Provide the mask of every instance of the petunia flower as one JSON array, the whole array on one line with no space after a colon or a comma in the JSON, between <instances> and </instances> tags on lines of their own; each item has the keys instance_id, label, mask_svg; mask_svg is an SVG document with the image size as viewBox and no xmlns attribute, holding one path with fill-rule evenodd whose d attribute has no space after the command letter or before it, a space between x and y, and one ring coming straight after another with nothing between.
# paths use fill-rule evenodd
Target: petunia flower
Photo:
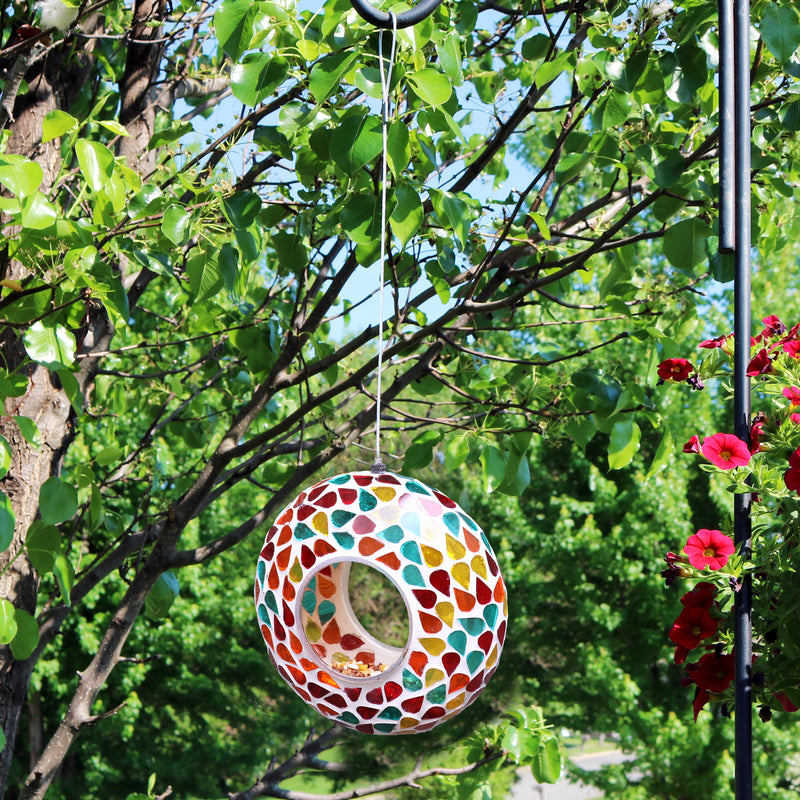
<instances>
[{"instance_id":1,"label":"petunia flower","mask_svg":"<svg viewBox=\"0 0 800 800\"><path fill-rule=\"evenodd\" d=\"M718 654L713 651L702 656L699 661L686 667L688 677L700 688L712 693L719 693L725 691L729 686L734 676L734 657L732 653L726 654Z\"/></svg>"},{"instance_id":2,"label":"petunia flower","mask_svg":"<svg viewBox=\"0 0 800 800\"><path fill-rule=\"evenodd\" d=\"M698 569L703 569L707 567L711 570L718 570L726 565L730 556L736 551L732 539L718 530L700 529L688 539L683 551L688 557L690 565Z\"/></svg>"},{"instance_id":3,"label":"petunia flower","mask_svg":"<svg viewBox=\"0 0 800 800\"><path fill-rule=\"evenodd\" d=\"M761 443L764 433L764 425L766 421L766 416L762 411L755 415L755 416L751 425L750 436L750 451L751 455L761 451Z\"/></svg>"},{"instance_id":4,"label":"petunia flower","mask_svg":"<svg viewBox=\"0 0 800 800\"><path fill-rule=\"evenodd\" d=\"M700 582L692 589L681 597L681 603L686 607L697 607L707 609L711 608L717 590L713 584L706 582Z\"/></svg>"},{"instance_id":5,"label":"petunia flower","mask_svg":"<svg viewBox=\"0 0 800 800\"><path fill-rule=\"evenodd\" d=\"M800 341L796 340L790 341L784 341L782 345L783 351L793 358L800 358Z\"/></svg>"},{"instance_id":6,"label":"petunia flower","mask_svg":"<svg viewBox=\"0 0 800 800\"><path fill-rule=\"evenodd\" d=\"M800 424L800 413L794 413L790 415L790 420L795 424Z\"/></svg>"},{"instance_id":7,"label":"petunia flower","mask_svg":"<svg viewBox=\"0 0 800 800\"><path fill-rule=\"evenodd\" d=\"M669 635L670 640L680 647L690 651L698 646L701 641L714 635L717 630L717 623L710 615L707 608L699 606L686 606L672 625ZM677 660L683 653L676 653L676 663L682 663Z\"/></svg>"},{"instance_id":8,"label":"petunia flower","mask_svg":"<svg viewBox=\"0 0 800 800\"><path fill-rule=\"evenodd\" d=\"M738 466L743 466L750 462L751 455L747 445L734 435L722 433L718 433L704 438L702 446L702 455L719 468L725 470L730 470Z\"/></svg>"},{"instance_id":9,"label":"petunia flower","mask_svg":"<svg viewBox=\"0 0 800 800\"><path fill-rule=\"evenodd\" d=\"M693 435L683 446L683 453L701 453L700 441L698 435Z\"/></svg>"},{"instance_id":10,"label":"petunia flower","mask_svg":"<svg viewBox=\"0 0 800 800\"><path fill-rule=\"evenodd\" d=\"M800 447L789 456L789 469L785 472L783 477L786 487L791 491L796 491L800 496Z\"/></svg>"},{"instance_id":11,"label":"petunia flower","mask_svg":"<svg viewBox=\"0 0 800 800\"><path fill-rule=\"evenodd\" d=\"M785 387L782 391L783 396L789 400L792 406L800 405L800 388L794 386L790 387Z\"/></svg>"},{"instance_id":12,"label":"petunia flower","mask_svg":"<svg viewBox=\"0 0 800 800\"><path fill-rule=\"evenodd\" d=\"M755 377L767 374L772 372L772 361L766 349L762 348L751 360L748 365L746 373L747 377Z\"/></svg>"},{"instance_id":13,"label":"petunia flower","mask_svg":"<svg viewBox=\"0 0 800 800\"><path fill-rule=\"evenodd\" d=\"M699 345L700 348L709 349L714 349L723 347L723 346L729 337L725 335L723 335L701 342Z\"/></svg>"},{"instance_id":14,"label":"petunia flower","mask_svg":"<svg viewBox=\"0 0 800 800\"><path fill-rule=\"evenodd\" d=\"M686 358L670 358L661 362L657 369L658 376L663 380L667 380L679 382L686 380L694 370L694 366Z\"/></svg>"},{"instance_id":15,"label":"petunia flower","mask_svg":"<svg viewBox=\"0 0 800 800\"><path fill-rule=\"evenodd\" d=\"M760 335L763 338L768 338L785 333L787 329L784 323L775 315L770 315L761 320L765 326Z\"/></svg>"}]
</instances>

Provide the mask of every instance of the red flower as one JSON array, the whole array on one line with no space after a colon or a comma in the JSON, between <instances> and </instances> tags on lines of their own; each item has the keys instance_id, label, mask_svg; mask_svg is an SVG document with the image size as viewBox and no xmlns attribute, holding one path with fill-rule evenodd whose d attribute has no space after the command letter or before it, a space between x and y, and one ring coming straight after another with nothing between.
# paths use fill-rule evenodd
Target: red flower
<instances>
[{"instance_id":1,"label":"red flower","mask_svg":"<svg viewBox=\"0 0 800 800\"><path fill-rule=\"evenodd\" d=\"M683 595L680 602L686 607L692 607L709 609L713 602L716 590L713 584L706 582L700 582L691 590Z\"/></svg>"},{"instance_id":2,"label":"red flower","mask_svg":"<svg viewBox=\"0 0 800 800\"><path fill-rule=\"evenodd\" d=\"M678 382L686 380L694 370L693 366L687 359L681 358L672 358L664 360L660 363L657 369L658 376L663 380L669 380Z\"/></svg>"},{"instance_id":3,"label":"red flower","mask_svg":"<svg viewBox=\"0 0 800 800\"><path fill-rule=\"evenodd\" d=\"M719 654L712 652L701 657L699 661L686 667L689 679L702 689L712 693L720 693L727 689L734 677L734 659L733 654Z\"/></svg>"},{"instance_id":4,"label":"red flower","mask_svg":"<svg viewBox=\"0 0 800 800\"><path fill-rule=\"evenodd\" d=\"M700 711L711 699L708 691L698 687L693 701L694 721L696 722Z\"/></svg>"},{"instance_id":5,"label":"red flower","mask_svg":"<svg viewBox=\"0 0 800 800\"><path fill-rule=\"evenodd\" d=\"M763 430L766 419L766 416L763 412L759 412L755 417L751 426L750 437L750 453L755 454L761 450L760 443L763 436Z\"/></svg>"},{"instance_id":6,"label":"red flower","mask_svg":"<svg viewBox=\"0 0 800 800\"><path fill-rule=\"evenodd\" d=\"M700 453L701 451L699 438L696 434L690 438L690 439L683 447L683 453Z\"/></svg>"},{"instance_id":7,"label":"red flower","mask_svg":"<svg viewBox=\"0 0 800 800\"><path fill-rule=\"evenodd\" d=\"M798 707L794 705L785 692L781 691L782 692L775 693L774 697L780 704L783 710L789 713L799 711Z\"/></svg>"},{"instance_id":8,"label":"red flower","mask_svg":"<svg viewBox=\"0 0 800 800\"><path fill-rule=\"evenodd\" d=\"M772 372L772 361L766 349L762 348L751 360L747 368L746 375L750 377L754 377Z\"/></svg>"},{"instance_id":9,"label":"red flower","mask_svg":"<svg viewBox=\"0 0 800 800\"><path fill-rule=\"evenodd\" d=\"M751 455L746 445L737 436L723 433L718 433L703 439L702 450L702 455L722 470L728 470L745 465L750 461Z\"/></svg>"},{"instance_id":10,"label":"red flower","mask_svg":"<svg viewBox=\"0 0 800 800\"><path fill-rule=\"evenodd\" d=\"M700 348L711 349L720 348L724 345L727 340L728 336L723 335L715 338L703 341L699 345Z\"/></svg>"},{"instance_id":11,"label":"red flower","mask_svg":"<svg viewBox=\"0 0 800 800\"><path fill-rule=\"evenodd\" d=\"M714 635L717 629L717 624L710 616L707 608L700 606L685 606L683 610L673 624L669 636L670 640L680 647L690 650L696 647L701 641ZM676 651L676 663L680 663L678 659L680 654Z\"/></svg>"},{"instance_id":12,"label":"red flower","mask_svg":"<svg viewBox=\"0 0 800 800\"><path fill-rule=\"evenodd\" d=\"M765 327L759 335L761 339L772 337L786 332L786 327L780 319L775 315L769 315L762 320Z\"/></svg>"},{"instance_id":13,"label":"red flower","mask_svg":"<svg viewBox=\"0 0 800 800\"><path fill-rule=\"evenodd\" d=\"M800 414L798 413L794 413L790 415L790 420L795 424L800 424Z\"/></svg>"},{"instance_id":14,"label":"red flower","mask_svg":"<svg viewBox=\"0 0 800 800\"><path fill-rule=\"evenodd\" d=\"M789 400L792 406L800 405L800 388L792 386L793 387L787 387L782 390L783 396Z\"/></svg>"},{"instance_id":15,"label":"red flower","mask_svg":"<svg viewBox=\"0 0 800 800\"><path fill-rule=\"evenodd\" d=\"M784 482L788 489L797 492L800 496L800 447L789 456L789 468L784 474Z\"/></svg>"},{"instance_id":16,"label":"red flower","mask_svg":"<svg viewBox=\"0 0 800 800\"><path fill-rule=\"evenodd\" d=\"M703 569L707 567L712 570L718 570L726 565L730 556L735 552L735 547L731 538L717 530L699 529L697 533L689 537L683 551L688 556L690 565L698 569Z\"/></svg>"}]
</instances>

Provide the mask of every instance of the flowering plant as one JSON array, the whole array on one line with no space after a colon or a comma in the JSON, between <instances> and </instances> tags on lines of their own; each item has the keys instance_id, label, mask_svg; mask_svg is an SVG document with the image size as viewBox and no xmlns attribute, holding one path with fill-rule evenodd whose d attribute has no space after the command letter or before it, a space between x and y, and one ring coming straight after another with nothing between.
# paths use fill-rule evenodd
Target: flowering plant
<instances>
[{"instance_id":1,"label":"flowering plant","mask_svg":"<svg viewBox=\"0 0 800 800\"><path fill-rule=\"evenodd\" d=\"M694 718L708 702L722 702L724 710L733 696L733 603L744 574L753 577L753 695L762 719L770 719L774 711L796 711L800 705L800 582L797 569L800 555L800 323L789 329L774 315L764 318L764 329L751 339L751 359L746 372L753 380L753 406L761 405L752 420L749 443L727 432L691 436L682 451L703 458L702 469L726 475L731 492L751 494L752 542L748 552L734 546L730 521L721 525L722 530L702 529L691 535L680 553L667 553L663 576L669 585L680 578L690 587L681 599L682 608L668 635L675 646L674 662L685 667L684 685L694 686ZM685 359L669 359L658 366L659 382L684 383L699 390L708 379L721 378L728 385L732 376L733 336L721 336L699 344L708 354L695 365Z\"/></svg>"}]
</instances>

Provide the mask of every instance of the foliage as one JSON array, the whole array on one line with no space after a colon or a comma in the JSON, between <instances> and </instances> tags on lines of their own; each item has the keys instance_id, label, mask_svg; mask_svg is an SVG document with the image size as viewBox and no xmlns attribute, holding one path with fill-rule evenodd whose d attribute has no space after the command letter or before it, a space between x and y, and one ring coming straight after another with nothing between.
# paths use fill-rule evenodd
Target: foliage
<instances>
[{"instance_id":1,"label":"foliage","mask_svg":"<svg viewBox=\"0 0 800 800\"><path fill-rule=\"evenodd\" d=\"M731 538L720 530L700 531L688 540L683 554L669 556L668 580L685 576L691 589L682 599L685 609L674 625L671 637L677 644L675 662L682 663L690 653L695 659L686 665L687 681L695 686L695 717L709 700L731 703L733 670L726 667L733 648L733 601L745 575L751 576L755 601L753 615L755 684L753 692L763 718L770 719L774 710L795 711L800 700L795 628L796 586L793 556L797 535L797 496L800 444L796 429L800 416L793 411L800 404L797 325L790 330L774 315L764 318L764 327L753 339L751 360L746 374L754 376L757 409L749 444L726 434L707 435L700 446L698 435L683 449L701 454L708 462L700 467L724 478L728 492L754 495L750 510L752 541L744 548L735 549ZM729 393L732 373L733 346L730 337L722 336L704 343L708 353L697 365L697 374L702 380L721 379ZM704 668L709 663L722 673L723 680L712 680ZM723 518L721 529L731 534L730 518ZM702 633L695 634L706 617L710 625ZM706 542L695 549L694 540ZM687 613L697 618L689 624Z\"/></svg>"},{"instance_id":2,"label":"foliage","mask_svg":"<svg viewBox=\"0 0 800 800\"><path fill-rule=\"evenodd\" d=\"M49 17L22 2L3 5L0 195L4 241L0 255L0 386L5 414L0 421L0 560L1 722L0 785L23 796L142 792L151 773L197 796L279 794L281 782L309 767L333 741L326 732L300 743L313 722L262 662L247 626L247 572L261 525L338 458L365 462L375 434L378 325L372 299L379 237L380 149L378 34L341 0L303 11L290 2L101 1ZM696 293L710 274L724 280L730 266L714 254L717 120L715 4L705 0L639 6L610 0L524 3L518 10L457 0L399 36L388 138L390 256L385 267L388 316L382 408L386 457L392 467L414 472L439 463L480 473L482 492L526 497L545 445L570 437L592 457L581 469L613 494L605 470L630 467L655 476L669 462L670 448L648 387L659 362L672 356L697 322ZM791 2L756 2L753 80L757 241L776 255L796 241L797 12ZM209 737L206 764L149 763L199 734ZM509 719L499 725L490 763L469 750L464 775L513 754ZM488 700L452 728L454 738L503 711ZM640 555L621 527L586 522L587 542L612 529L622 553ZM505 566L522 586L526 576L510 541ZM635 690L622 678L619 699L633 714ZM532 608L516 622L521 637L537 618ZM538 672L516 701L529 707ZM17 735L24 705L30 739ZM551 565L566 556L553 538ZM580 606L589 614L594 603L588 587ZM129 754L147 766L131 776ZM598 665L619 654L597 648ZM610 357L615 343L625 344L627 356Z\"/></svg>"}]
</instances>

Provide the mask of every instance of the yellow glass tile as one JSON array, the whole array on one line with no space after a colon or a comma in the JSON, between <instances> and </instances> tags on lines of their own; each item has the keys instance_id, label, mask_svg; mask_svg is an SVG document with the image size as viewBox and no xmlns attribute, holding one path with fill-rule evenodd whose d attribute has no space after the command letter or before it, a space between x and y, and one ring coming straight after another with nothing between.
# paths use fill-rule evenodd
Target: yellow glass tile
<instances>
[{"instance_id":1,"label":"yellow glass tile","mask_svg":"<svg viewBox=\"0 0 800 800\"><path fill-rule=\"evenodd\" d=\"M317 512L312 519L312 527L318 532L328 536L328 519L326 514L322 512Z\"/></svg>"},{"instance_id":2,"label":"yellow glass tile","mask_svg":"<svg viewBox=\"0 0 800 800\"><path fill-rule=\"evenodd\" d=\"M449 710L453 710L459 707L464 703L466 694L463 692L447 702L446 707Z\"/></svg>"},{"instance_id":3,"label":"yellow glass tile","mask_svg":"<svg viewBox=\"0 0 800 800\"><path fill-rule=\"evenodd\" d=\"M488 580L486 565L484 558L480 555L476 555L472 560L471 565L473 570L480 576L485 580Z\"/></svg>"},{"instance_id":4,"label":"yellow glass tile","mask_svg":"<svg viewBox=\"0 0 800 800\"><path fill-rule=\"evenodd\" d=\"M400 728L405 729L414 727L419 724L419 720L409 717L403 717L400 722Z\"/></svg>"},{"instance_id":5,"label":"yellow glass tile","mask_svg":"<svg viewBox=\"0 0 800 800\"><path fill-rule=\"evenodd\" d=\"M445 648L445 642L441 639L433 637L425 637L418 639L423 648L436 657L443 652Z\"/></svg>"},{"instance_id":6,"label":"yellow glass tile","mask_svg":"<svg viewBox=\"0 0 800 800\"><path fill-rule=\"evenodd\" d=\"M423 558L427 566L432 567L437 567L441 565L444 557L440 551L432 547L423 544L421 547Z\"/></svg>"},{"instance_id":7,"label":"yellow glass tile","mask_svg":"<svg viewBox=\"0 0 800 800\"><path fill-rule=\"evenodd\" d=\"M454 608L452 604L448 602L441 602L436 605L435 609L437 614L448 626L452 627L454 619Z\"/></svg>"},{"instance_id":8,"label":"yellow glass tile","mask_svg":"<svg viewBox=\"0 0 800 800\"><path fill-rule=\"evenodd\" d=\"M427 670L425 677L425 682L426 688L438 682L444 678L444 671L434 668Z\"/></svg>"},{"instance_id":9,"label":"yellow glass tile","mask_svg":"<svg viewBox=\"0 0 800 800\"><path fill-rule=\"evenodd\" d=\"M372 487L372 490L377 497L383 502L387 502L393 499L396 494L396 490L392 488L388 487Z\"/></svg>"},{"instance_id":10,"label":"yellow glass tile","mask_svg":"<svg viewBox=\"0 0 800 800\"><path fill-rule=\"evenodd\" d=\"M289 577L293 582L298 583L302 580L303 576L303 570L298 558L296 557L294 562L289 572Z\"/></svg>"},{"instance_id":11,"label":"yellow glass tile","mask_svg":"<svg viewBox=\"0 0 800 800\"><path fill-rule=\"evenodd\" d=\"M462 562L458 562L451 568L451 573L454 579L466 589L469 589L471 576L472 574L468 565Z\"/></svg>"},{"instance_id":12,"label":"yellow glass tile","mask_svg":"<svg viewBox=\"0 0 800 800\"><path fill-rule=\"evenodd\" d=\"M493 667L497 660L498 656L498 652L497 645L495 645L487 660L486 665L486 669Z\"/></svg>"},{"instance_id":13,"label":"yellow glass tile","mask_svg":"<svg viewBox=\"0 0 800 800\"><path fill-rule=\"evenodd\" d=\"M466 550L465 546L449 535L446 535L447 551L450 558L457 561L464 557Z\"/></svg>"},{"instance_id":14,"label":"yellow glass tile","mask_svg":"<svg viewBox=\"0 0 800 800\"><path fill-rule=\"evenodd\" d=\"M311 620L307 620L305 627L305 631L307 639L311 642L316 642L320 639L321 635L321 630L317 624Z\"/></svg>"}]
</instances>

